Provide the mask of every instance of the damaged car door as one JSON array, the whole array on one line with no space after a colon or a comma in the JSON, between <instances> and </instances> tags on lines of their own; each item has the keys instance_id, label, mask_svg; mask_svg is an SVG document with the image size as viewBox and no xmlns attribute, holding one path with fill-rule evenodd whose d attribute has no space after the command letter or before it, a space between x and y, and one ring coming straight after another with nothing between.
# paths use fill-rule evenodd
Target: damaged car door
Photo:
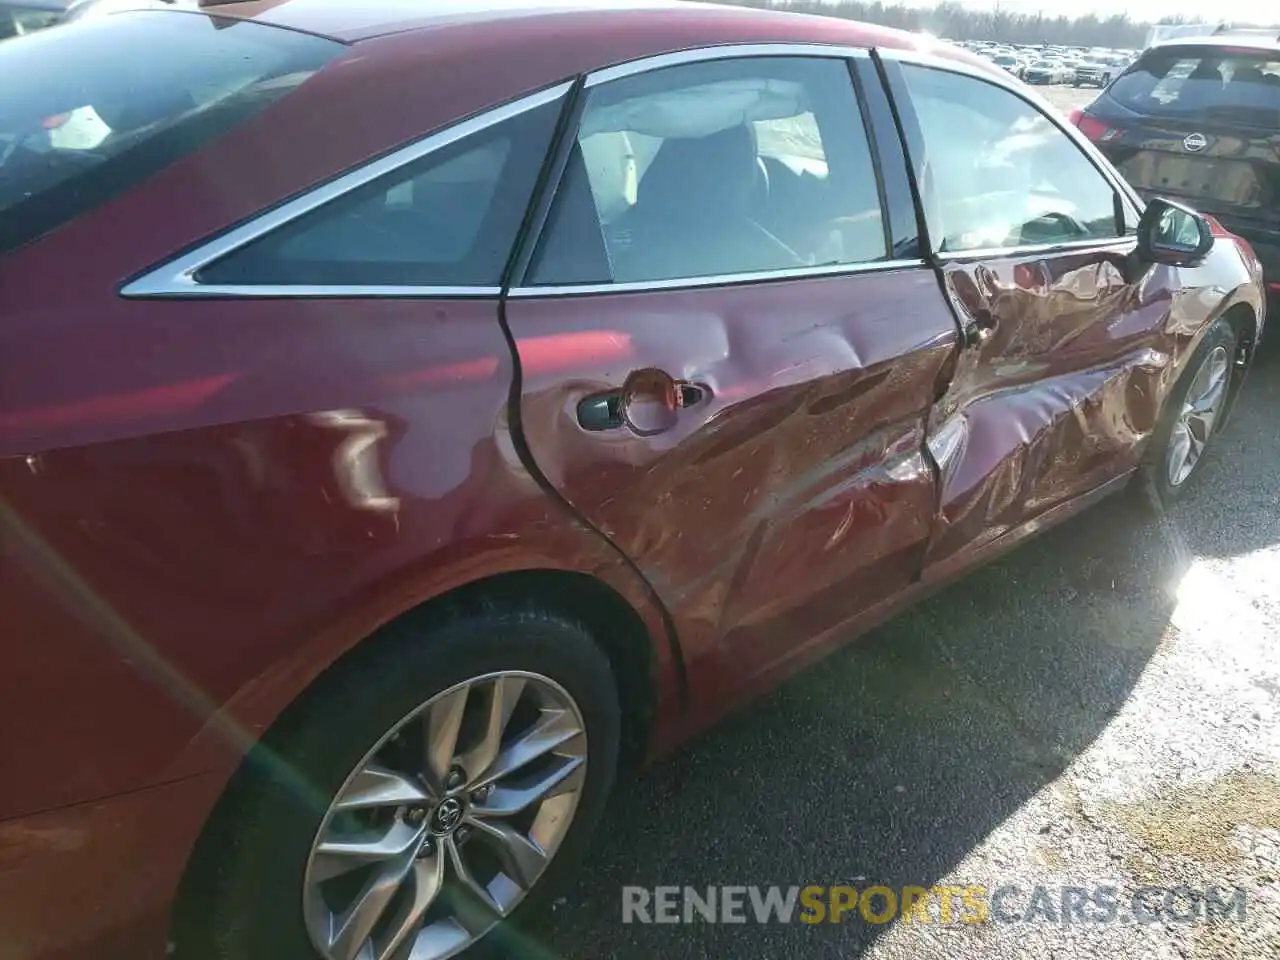
<instances>
[{"instance_id":1,"label":"damaged car door","mask_svg":"<svg viewBox=\"0 0 1280 960\"><path fill-rule=\"evenodd\" d=\"M940 378L956 348L957 330L932 272L895 233L917 222L898 143L892 182L882 186L847 53L737 56L729 46L614 68L589 79L576 135L564 145L558 184L536 250L503 308L521 366L520 420L529 451L549 486L634 562L672 614L692 683L711 685L728 697L851 617L899 593L917 578L935 514L937 489L924 453L925 421ZM884 216L892 204L905 205L906 216Z\"/></svg>"},{"instance_id":2,"label":"damaged car door","mask_svg":"<svg viewBox=\"0 0 1280 960\"><path fill-rule=\"evenodd\" d=\"M1156 420L1169 353L1165 325L1167 303L1143 301L1132 259L1139 213L1115 183L1045 111L1013 90L979 77L902 55L885 61L916 173L940 281L957 319L963 346L952 380L930 416L928 445L940 469L940 509L926 564L936 572L959 569L995 540L1130 473Z\"/></svg>"}]
</instances>

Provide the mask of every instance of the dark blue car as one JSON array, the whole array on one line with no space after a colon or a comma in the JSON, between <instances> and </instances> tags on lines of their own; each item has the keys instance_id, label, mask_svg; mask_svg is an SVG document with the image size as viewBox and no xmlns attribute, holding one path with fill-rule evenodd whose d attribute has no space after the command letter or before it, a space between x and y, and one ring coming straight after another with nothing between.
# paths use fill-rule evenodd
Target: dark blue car
<instances>
[{"instance_id":1,"label":"dark blue car","mask_svg":"<svg viewBox=\"0 0 1280 960\"><path fill-rule=\"evenodd\" d=\"M1097 144L1133 186L1148 196L1159 195L1185 201L1218 218L1230 231L1250 241L1263 264L1272 293L1280 293L1280 32L1250 32L1173 40L1150 48L1088 107L1073 118L1082 131Z\"/></svg>"}]
</instances>

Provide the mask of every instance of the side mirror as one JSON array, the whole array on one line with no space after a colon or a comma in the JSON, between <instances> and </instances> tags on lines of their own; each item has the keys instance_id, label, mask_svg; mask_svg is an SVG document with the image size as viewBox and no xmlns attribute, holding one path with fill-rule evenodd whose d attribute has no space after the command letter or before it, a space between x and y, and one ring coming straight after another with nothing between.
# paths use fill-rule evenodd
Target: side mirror
<instances>
[{"instance_id":1,"label":"side mirror","mask_svg":"<svg viewBox=\"0 0 1280 960\"><path fill-rule=\"evenodd\" d=\"M1208 254L1215 243L1212 228L1206 219L1189 208L1162 198L1155 198L1149 202L1138 226L1138 253L1144 262L1186 267L1198 265Z\"/></svg>"}]
</instances>

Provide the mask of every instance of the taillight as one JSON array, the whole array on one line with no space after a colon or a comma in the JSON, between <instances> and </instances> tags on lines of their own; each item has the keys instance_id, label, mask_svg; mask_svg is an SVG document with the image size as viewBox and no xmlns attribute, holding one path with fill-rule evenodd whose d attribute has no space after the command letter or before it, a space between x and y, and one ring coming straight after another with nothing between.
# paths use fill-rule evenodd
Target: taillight
<instances>
[{"instance_id":1,"label":"taillight","mask_svg":"<svg viewBox=\"0 0 1280 960\"><path fill-rule=\"evenodd\" d=\"M1107 142L1119 135L1119 131L1105 123L1091 116L1081 109L1077 108L1069 113L1069 119L1090 140L1094 142Z\"/></svg>"},{"instance_id":2,"label":"taillight","mask_svg":"<svg viewBox=\"0 0 1280 960\"><path fill-rule=\"evenodd\" d=\"M59 128L66 124L71 118L71 112L48 116L42 122L43 128L47 130L54 130Z\"/></svg>"},{"instance_id":3,"label":"taillight","mask_svg":"<svg viewBox=\"0 0 1280 960\"><path fill-rule=\"evenodd\" d=\"M1206 214L1200 214L1210 226L1211 233L1215 238L1232 239L1239 239L1224 227L1222 223L1214 216Z\"/></svg>"}]
</instances>

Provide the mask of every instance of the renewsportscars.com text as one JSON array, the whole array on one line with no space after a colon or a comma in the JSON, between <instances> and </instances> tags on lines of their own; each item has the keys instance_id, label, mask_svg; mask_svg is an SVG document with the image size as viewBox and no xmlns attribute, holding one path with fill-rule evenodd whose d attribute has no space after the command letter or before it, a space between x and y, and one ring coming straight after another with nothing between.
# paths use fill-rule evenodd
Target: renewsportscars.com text
<instances>
[{"instance_id":1,"label":"renewsportscars.com text","mask_svg":"<svg viewBox=\"0 0 1280 960\"><path fill-rule=\"evenodd\" d=\"M1239 887L1142 887L1127 890L1114 886L904 886L896 889L881 884L864 887L811 885L807 886L627 887L622 888L622 922L631 923L817 924L851 922L883 924L898 920L905 923L1046 923L1071 924L1154 923L1164 921L1191 923L1222 919L1245 920L1248 891Z\"/></svg>"}]
</instances>

